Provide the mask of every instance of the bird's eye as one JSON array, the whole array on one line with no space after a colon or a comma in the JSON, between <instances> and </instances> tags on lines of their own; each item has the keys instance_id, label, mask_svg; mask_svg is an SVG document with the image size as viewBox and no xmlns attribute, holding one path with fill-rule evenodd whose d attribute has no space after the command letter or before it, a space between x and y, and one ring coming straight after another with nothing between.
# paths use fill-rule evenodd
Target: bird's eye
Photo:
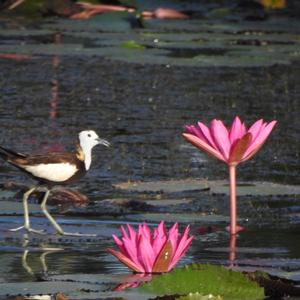
<instances>
[{"instance_id":1,"label":"bird's eye","mask_svg":"<svg viewBox=\"0 0 300 300\"><path fill-rule=\"evenodd\" d=\"M89 137L91 137L91 134L86 135Z\"/></svg>"}]
</instances>

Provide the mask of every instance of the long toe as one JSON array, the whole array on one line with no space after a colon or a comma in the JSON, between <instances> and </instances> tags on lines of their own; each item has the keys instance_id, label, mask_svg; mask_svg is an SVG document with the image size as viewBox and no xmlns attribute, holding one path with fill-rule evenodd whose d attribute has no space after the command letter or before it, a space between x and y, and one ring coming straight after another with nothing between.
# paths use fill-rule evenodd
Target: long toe
<instances>
[{"instance_id":1,"label":"long toe","mask_svg":"<svg viewBox=\"0 0 300 300\"><path fill-rule=\"evenodd\" d=\"M98 235L96 234L91 234L75 233L68 232L62 231L64 232L58 232L58 234L66 236L84 237L95 237Z\"/></svg>"},{"instance_id":2,"label":"long toe","mask_svg":"<svg viewBox=\"0 0 300 300\"><path fill-rule=\"evenodd\" d=\"M26 229L28 232L38 234L44 235L47 233L43 230L38 230L28 227L30 228L26 228Z\"/></svg>"},{"instance_id":3,"label":"long toe","mask_svg":"<svg viewBox=\"0 0 300 300\"><path fill-rule=\"evenodd\" d=\"M28 233L45 234L45 231L43 230L37 230L27 226L24 225L16 228L9 229L9 231L15 232L21 230L21 229L25 229Z\"/></svg>"},{"instance_id":4,"label":"long toe","mask_svg":"<svg viewBox=\"0 0 300 300\"><path fill-rule=\"evenodd\" d=\"M20 230L26 227L24 225L16 228L9 229L9 231L15 232Z\"/></svg>"}]
</instances>

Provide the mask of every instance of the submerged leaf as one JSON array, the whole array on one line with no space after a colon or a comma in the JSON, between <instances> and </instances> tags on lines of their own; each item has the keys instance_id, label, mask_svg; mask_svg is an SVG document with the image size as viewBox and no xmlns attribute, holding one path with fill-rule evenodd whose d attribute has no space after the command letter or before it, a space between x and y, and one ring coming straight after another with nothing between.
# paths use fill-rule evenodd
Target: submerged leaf
<instances>
[{"instance_id":1,"label":"submerged leaf","mask_svg":"<svg viewBox=\"0 0 300 300\"><path fill-rule=\"evenodd\" d=\"M149 283L142 285L139 289L159 295L187 295L190 293L199 293L203 295L207 295L211 294L215 295L219 295L225 299L264 299L264 289L259 287L256 282L249 280L244 274L227 269L221 266L194 264L173 271L156 277Z\"/></svg>"}]
</instances>

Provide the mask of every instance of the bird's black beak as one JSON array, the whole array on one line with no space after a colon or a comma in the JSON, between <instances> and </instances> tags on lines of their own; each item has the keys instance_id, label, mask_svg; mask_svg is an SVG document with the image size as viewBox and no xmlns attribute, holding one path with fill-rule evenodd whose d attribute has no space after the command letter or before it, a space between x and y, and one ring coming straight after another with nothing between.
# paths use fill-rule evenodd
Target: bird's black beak
<instances>
[{"instance_id":1,"label":"bird's black beak","mask_svg":"<svg viewBox=\"0 0 300 300\"><path fill-rule=\"evenodd\" d=\"M100 144L101 144L107 147L110 147L111 144L106 140L104 139L98 138L96 139L99 145Z\"/></svg>"}]
</instances>

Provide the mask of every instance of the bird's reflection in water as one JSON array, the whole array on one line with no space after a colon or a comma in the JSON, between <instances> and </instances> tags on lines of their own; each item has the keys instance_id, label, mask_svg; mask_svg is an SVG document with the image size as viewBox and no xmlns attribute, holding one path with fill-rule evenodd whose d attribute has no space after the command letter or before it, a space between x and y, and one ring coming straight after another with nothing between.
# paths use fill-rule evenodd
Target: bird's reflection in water
<instances>
[{"instance_id":1,"label":"bird's reflection in water","mask_svg":"<svg viewBox=\"0 0 300 300\"><path fill-rule=\"evenodd\" d=\"M33 250L37 250L42 253L39 257L39 261L41 268L42 272L42 276L47 274L48 270L47 262L46 261L46 257L50 254L51 254L62 251L65 249L58 247L50 247L47 245L41 244L40 243L39 248ZM28 256L30 255L30 251L28 235L24 234L23 238L24 238L23 246L24 250L22 256L22 266L26 272L32 276L36 277L37 279L41 279L41 272L35 272L31 266L28 262Z\"/></svg>"},{"instance_id":2,"label":"bird's reflection in water","mask_svg":"<svg viewBox=\"0 0 300 300\"><path fill-rule=\"evenodd\" d=\"M22 256L22 266L27 273L34 277L38 280L43 280L43 276L47 274L48 268L46 258L49 255L57 252L65 250L59 247L51 247L41 244L36 248L30 247L30 243L28 235L24 234L23 246L24 250ZM58 292L53 294L30 294L14 296L8 296L5 300L70 300L65 294ZM28 260L31 250L33 253L33 249L35 253L37 250L42 253L39 257L39 262L41 267L39 271L35 271L28 262Z\"/></svg>"}]
</instances>

